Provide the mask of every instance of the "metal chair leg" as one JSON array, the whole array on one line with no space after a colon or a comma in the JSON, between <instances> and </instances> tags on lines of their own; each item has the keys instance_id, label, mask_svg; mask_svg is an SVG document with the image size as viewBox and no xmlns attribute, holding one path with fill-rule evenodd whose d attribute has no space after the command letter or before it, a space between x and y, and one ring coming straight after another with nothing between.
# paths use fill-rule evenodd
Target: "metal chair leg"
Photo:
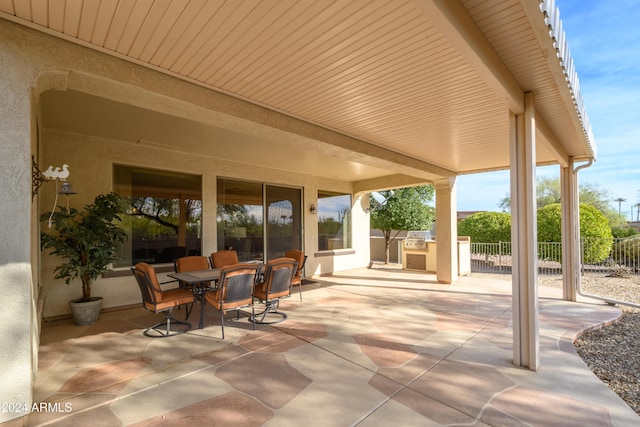
<instances>
[{"instance_id":1,"label":"metal chair leg","mask_svg":"<svg viewBox=\"0 0 640 427\"><path fill-rule=\"evenodd\" d=\"M147 328L142 334L146 336L152 338L163 338L178 335L186 332L191 329L191 323L176 320L173 316L173 309L170 309L165 312L165 318L160 322ZM182 330L174 331L171 329L172 325L183 325L187 327ZM155 334L151 333L151 331L155 331Z\"/></svg>"},{"instance_id":2,"label":"metal chair leg","mask_svg":"<svg viewBox=\"0 0 640 427\"><path fill-rule=\"evenodd\" d=\"M223 341L225 337L224 332L224 310L223 311L221 308L220 313L221 324L222 336Z\"/></svg>"},{"instance_id":3,"label":"metal chair leg","mask_svg":"<svg viewBox=\"0 0 640 427\"><path fill-rule=\"evenodd\" d=\"M265 309L261 312L257 314L252 315L251 320L256 323L263 324L272 324L279 323L287 319L287 314L279 311L278 308L279 304L279 300L274 301L270 301L265 303ZM275 314L281 316L277 319L272 321L265 321L266 317L270 314ZM255 320L257 316L261 316L260 320Z\"/></svg>"}]
</instances>

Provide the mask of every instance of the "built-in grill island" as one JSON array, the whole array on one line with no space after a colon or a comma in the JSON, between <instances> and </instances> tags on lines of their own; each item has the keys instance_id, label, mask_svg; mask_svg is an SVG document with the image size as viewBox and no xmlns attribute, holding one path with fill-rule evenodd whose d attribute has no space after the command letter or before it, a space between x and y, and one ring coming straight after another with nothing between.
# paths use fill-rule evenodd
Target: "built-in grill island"
<instances>
[{"instance_id":1,"label":"built-in grill island","mask_svg":"<svg viewBox=\"0 0 640 427\"><path fill-rule=\"evenodd\" d=\"M423 272L436 273L437 267L436 239L432 239L430 231L409 231L401 246L401 257L403 269L419 271ZM471 270L470 238L465 236L458 236L457 242L458 268L458 275L469 275Z\"/></svg>"},{"instance_id":2,"label":"built-in grill island","mask_svg":"<svg viewBox=\"0 0 640 427\"><path fill-rule=\"evenodd\" d=\"M430 231L409 231L406 237L403 241L402 248L402 265L403 269L427 272L436 272L436 249L435 240L432 240Z\"/></svg>"}]
</instances>

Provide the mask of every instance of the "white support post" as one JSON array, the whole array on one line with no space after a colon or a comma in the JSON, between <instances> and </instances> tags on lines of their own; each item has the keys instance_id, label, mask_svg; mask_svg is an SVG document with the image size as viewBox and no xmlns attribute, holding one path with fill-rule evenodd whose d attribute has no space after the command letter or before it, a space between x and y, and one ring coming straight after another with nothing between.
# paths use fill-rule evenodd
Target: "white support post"
<instances>
[{"instance_id":1,"label":"white support post","mask_svg":"<svg viewBox=\"0 0 640 427\"><path fill-rule=\"evenodd\" d=\"M436 198L436 242L437 250L436 255L437 269L437 279L439 283L449 284L457 280L458 274L457 228L457 218L455 178L439 180L435 182Z\"/></svg>"},{"instance_id":2,"label":"white support post","mask_svg":"<svg viewBox=\"0 0 640 427\"><path fill-rule=\"evenodd\" d=\"M523 366L535 371L539 366L539 342L537 272L537 229L536 200L535 113L533 93L525 93L525 114L511 116L510 134L511 142L511 202L512 224L512 254L513 258L512 275L513 347L515 366Z\"/></svg>"},{"instance_id":3,"label":"white support post","mask_svg":"<svg viewBox=\"0 0 640 427\"><path fill-rule=\"evenodd\" d=\"M574 165L574 161L571 156L567 167L561 167L560 180L561 187L562 225L562 257L563 291L563 300L576 301L580 268L579 213L579 203L578 196L577 175L573 173Z\"/></svg>"}]
</instances>

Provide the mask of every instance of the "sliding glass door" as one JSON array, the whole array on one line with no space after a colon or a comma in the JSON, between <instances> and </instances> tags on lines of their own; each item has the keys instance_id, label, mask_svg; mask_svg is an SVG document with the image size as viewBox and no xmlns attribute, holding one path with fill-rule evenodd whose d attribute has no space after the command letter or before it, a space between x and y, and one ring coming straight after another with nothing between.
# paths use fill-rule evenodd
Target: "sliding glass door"
<instances>
[{"instance_id":1,"label":"sliding glass door","mask_svg":"<svg viewBox=\"0 0 640 427\"><path fill-rule=\"evenodd\" d=\"M288 249L302 249L302 192L300 188L276 186L253 182L218 178L217 183L217 232L219 249L233 249L237 251L240 261L260 260L267 261L284 255Z\"/></svg>"},{"instance_id":2,"label":"sliding glass door","mask_svg":"<svg viewBox=\"0 0 640 427\"><path fill-rule=\"evenodd\" d=\"M267 244L267 259L272 259L284 256L285 252L292 249L301 249L302 235L301 190L296 188L281 187L266 185L265 189L267 228L266 238Z\"/></svg>"}]
</instances>

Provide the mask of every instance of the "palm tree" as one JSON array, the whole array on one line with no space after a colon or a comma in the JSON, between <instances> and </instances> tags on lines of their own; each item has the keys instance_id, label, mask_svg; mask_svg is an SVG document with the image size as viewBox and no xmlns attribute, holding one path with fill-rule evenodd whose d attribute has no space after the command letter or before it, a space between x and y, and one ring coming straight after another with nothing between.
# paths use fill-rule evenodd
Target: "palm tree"
<instances>
[{"instance_id":1,"label":"palm tree","mask_svg":"<svg viewBox=\"0 0 640 427\"><path fill-rule=\"evenodd\" d=\"M619 197L619 198L613 200L619 203L619 215L621 212L621 203L626 201L626 199L622 198Z\"/></svg>"},{"instance_id":2,"label":"palm tree","mask_svg":"<svg viewBox=\"0 0 640 427\"><path fill-rule=\"evenodd\" d=\"M632 205L632 208L637 208L637 212L636 221L638 221L640 216L640 203L635 203L637 204ZM631 212L631 221L633 221L633 209Z\"/></svg>"}]
</instances>

